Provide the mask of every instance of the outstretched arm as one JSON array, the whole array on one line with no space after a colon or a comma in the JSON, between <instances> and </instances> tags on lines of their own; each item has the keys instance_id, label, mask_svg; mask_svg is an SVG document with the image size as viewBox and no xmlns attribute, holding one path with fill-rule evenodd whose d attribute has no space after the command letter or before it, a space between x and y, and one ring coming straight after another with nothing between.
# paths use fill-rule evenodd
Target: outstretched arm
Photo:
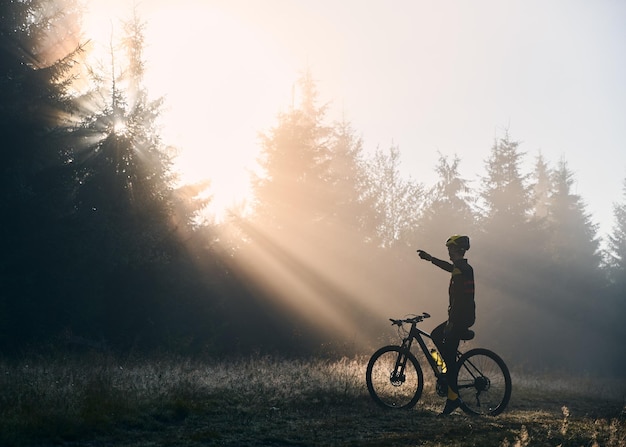
<instances>
[{"instance_id":1,"label":"outstretched arm","mask_svg":"<svg viewBox=\"0 0 626 447\"><path fill-rule=\"evenodd\" d=\"M428 253L422 250L417 249L417 251L421 259L423 259L430 262L444 270L450 272L453 270L453 264L443 260L434 257Z\"/></svg>"}]
</instances>

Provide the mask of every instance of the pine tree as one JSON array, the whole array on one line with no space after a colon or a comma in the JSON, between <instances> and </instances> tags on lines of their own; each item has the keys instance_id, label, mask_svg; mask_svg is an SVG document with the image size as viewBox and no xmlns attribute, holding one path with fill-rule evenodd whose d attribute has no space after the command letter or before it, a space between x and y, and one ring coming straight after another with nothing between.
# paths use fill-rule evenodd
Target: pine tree
<instances>
[{"instance_id":1,"label":"pine tree","mask_svg":"<svg viewBox=\"0 0 626 447\"><path fill-rule=\"evenodd\" d=\"M393 144L386 153L378 148L368 164L368 181L367 198L372 203L373 215L373 221L376 226L376 236L378 243L381 247L391 247L399 243L406 244L417 225L423 198L423 186L411 178L405 180L400 171L400 149Z\"/></svg>"},{"instance_id":2,"label":"pine tree","mask_svg":"<svg viewBox=\"0 0 626 447\"><path fill-rule=\"evenodd\" d=\"M550 196L552 192L552 173L542 154L541 153L536 157L534 171L532 177L531 204L532 204L532 218L537 221L541 221L548 216Z\"/></svg>"},{"instance_id":3,"label":"pine tree","mask_svg":"<svg viewBox=\"0 0 626 447\"><path fill-rule=\"evenodd\" d=\"M66 126L72 111L72 99L67 90L73 79L73 69L81 51L72 24L77 10L74 3L69 0L63 9L56 2L43 0L20 1L4 1L0 6L0 134L3 161L0 174L0 211L3 217L0 229L4 242L0 270L5 292L0 297L0 322L0 347L15 347L18 340L27 342L45 334L53 323L57 299L64 284L58 273L66 258L63 236L66 232L61 220L72 208L66 198L72 186L64 146L67 134Z\"/></svg>"},{"instance_id":4,"label":"pine tree","mask_svg":"<svg viewBox=\"0 0 626 447\"><path fill-rule=\"evenodd\" d=\"M618 202L614 203L613 208L615 222L612 233L608 238L608 260L609 278L616 288L621 288L622 292L626 291L626 179L623 186L622 203Z\"/></svg>"},{"instance_id":5,"label":"pine tree","mask_svg":"<svg viewBox=\"0 0 626 447\"><path fill-rule=\"evenodd\" d=\"M604 276L600 270L601 258L596 224L592 223L591 218L581 197L573 191L574 177L565 160L561 160L554 171L552 180L553 190L550 197L547 221L547 240L541 265L548 273L543 285L544 313L552 319L546 334L555 346L562 346L559 355L566 362L575 363L576 354L581 349L596 349L600 355L607 355L604 350L614 343L613 326L610 322L616 309L608 309ZM582 333L577 329L583 325L589 328L587 335ZM611 359L607 362L608 366L615 359Z\"/></svg>"},{"instance_id":6,"label":"pine tree","mask_svg":"<svg viewBox=\"0 0 626 447\"><path fill-rule=\"evenodd\" d=\"M272 300L278 300L280 304L274 313L289 311L294 325L293 314L301 317L306 321L298 329L321 326L322 332L331 329L343 331L363 312L364 305L355 301L351 293L355 277L369 271L369 261L377 257L366 255L364 240L373 239L368 230L373 227L368 215L371 206L377 206L380 202L373 204L368 171L361 157L362 144L346 121L331 126L325 120L326 106L317 106L317 92L309 71L299 80L301 99L286 112L279 115L277 125L262 136L262 150L260 164L264 172L252 180L256 203L254 212L241 223L248 244L246 249L236 254L239 263L251 277L251 282L262 285ZM283 323L280 328L269 325L274 331L282 332L285 328Z\"/></svg>"},{"instance_id":7,"label":"pine tree","mask_svg":"<svg viewBox=\"0 0 626 447\"><path fill-rule=\"evenodd\" d=\"M611 336L606 350L616 371L622 372L626 366L626 360L621 356L613 355L622 348L623 341L626 337L626 328L623 323L623 317L626 313L626 181L624 179L622 201L614 203L614 217L615 221L612 233L608 237L608 243L606 257L607 263L606 267L608 275L609 283L599 317L602 323L610 332Z\"/></svg>"},{"instance_id":8,"label":"pine tree","mask_svg":"<svg viewBox=\"0 0 626 447\"><path fill-rule=\"evenodd\" d=\"M440 245L450 236L454 234L467 234L472 238L475 233L476 225L476 218L474 208L476 200L468 181L462 178L459 171L460 160L457 155L450 161L447 157L440 155L436 169L439 179L426 195L427 199L414 236L416 245L423 246L427 240L431 246Z\"/></svg>"},{"instance_id":9,"label":"pine tree","mask_svg":"<svg viewBox=\"0 0 626 447\"><path fill-rule=\"evenodd\" d=\"M127 54L124 71L116 72L116 65L122 65L123 58L112 47L111 62L111 74L107 83L96 83L96 90L89 93L81 100L103 98L100 111L86 118L74 135L85 143L75 151L75 163L80 184L76 205L78 216L87 227L102 230L104 234L110 234L113 229L118 234L101 256L108 252L111 266L121 262L149 262L152 257L166 255L153 252L159 241L167 240L170 230L167 223L173 213L174 201L173 183L174 179L171 169L171 159L159 136L156 121L159 115L163 99L149 100L147 91L143 86L144 62L142 58L143 40L143 25L135 14L132 19L125 23L123 46ZM119 257L118 249L123 249L124 257Z\"/></svg>"},{"instance_id":10,"label":"pine tree","mask_svg":"<svg viewBox=\"0 0 626 447\"><path fill-rule=\"evenodd\" d=\"M330 146L331 158L329 168L330 187L333 195L329 204L332 208L331 214L335 217L335 222L350 231L355 231L364 235L367 231L367 220L372 206L365 201L365 192L367 179L366 164L363 154L363 142L361 138L356 136L350 123L344 120L333 125Z\"/></svg>"},{"instance_id":11,"label":"pine tree","mask_svg":"<svg viewBox=\"0 0 626 447\"><path fill-rule=\"evenodd\" d=\"M74 210L70 224L79 243L72 246L75 272L85 287L89 284L91 291L89 300L74 300L69 306L74 314L68 326L80 333L103 337L119 346L134 342L135 338L147 331L154 331L150 339L156 343L162 334L157 332L171 330L167 311L169 298L163 285L178 287L167 275L177 263L186 264L179 234L187 233L193 222L193 211L182 209L175 188L171 157L160 136L156 125L163 99L151 100L143 82L144 69L143 52L143 23L135 14L124 26L124 36L119 46L112 41L108 72L95 70L91 89L77 100L97 112L87 113L73 133L72 158L76 181Z\"/></svg>"},{"instance_id":12,"label":"pine tree","mask_svg":"<svg viewBox=\"0 0 626 447\"><path fill-rule=\"evenodd\" d=\"M561 159L553 174L553 191L550 198L547 220L548 242L546 247L549 259L552 263L553 271L551 275L553 285L557 285L556 290L552 290L554 297L569 307L575 302L586 303L588 297L596 293L602 286L600 271L601 258L597 233L597 225L592 223L590 214L586 211L584 202L580 196L572 191L574 178L565 161Z\"/></svg>"},{"instance_id":13,"label":"pine tree","mask_svg":"<svg viewBox=\"0 0 626 447\"><path fill-rule=\"evenodd\" d=\"M526 355L528 347L519 345L518 340L532 340L536 336L527 322L532 321L543 328L544 316L541 310L547 307L543 280L546 273L540 228L532 219L532 196L527 177L521 170L524 153L520 151L519 143L514 141L507 135L495 142L486 163L486 174L482 179L480 202L483 206L479 230L473 244L472 260L477 279L477 328L493 338L501 349L514 347L516 355ZM528 341L529 346L536 342Z\"/></svg>"},{"instance_id":14,"label":"pine tree","mask_svg":"<svg viewBox=\"0 0 626 447\"><path fill-rule=\"evenodd\" d=\"M526 177L521 172L521 164L524 154L519 149L519 142L511 141L507 133L504 137L494 143L489 157L486 163L486 174L482 181L483 185L481 195L482 201L485 207L484 213L485 217L483 224L487 233L505 228L509 230L519 229L527 223L530 206L530 193Z\"/></svg>"},{"instance_id":15,"label":"pine tree","mask_svg":"<svg viewBox=\"0 0 626 447\"><path fill-rule=\"evenodd\" d=\"M255 221L264 223L270 229L295 229L302 225L313 225L327 216L327 194L331 188L329 174L330 152L329 141L332 129L324 123L326 110L325 106L318 107L316 85L308 71L298 80L302 97L299 107L292 105L289 111L280 115L278 124L268 134L262 135L262 152L260 164L264 173L253 178L253 187L255 198Z\"/></svg>"},{"instance_id":16,"label":"pine tree","mask_svg":"<svg viewBox=\"0 0 626 447\"><path fill-rule=\"evenodd\" d=\"M597 236L597 226L591 222L591 216L585 209L585 205L580 196L572 192L572 186L574 182L573 176L565 161L561 159L554 173L554 189L550 199L550 207L548 215L548 225L550 233L550 250L553 260L563 267L576 269L573 271L596 271L600 264L599 242Z\"/></svg>"},{"instance_id":17,"label":"pine tree","mask_svg":"<svg viewBox=\"0 0 626 447\"><path fill-rule=\"evenodd\" d=\"M541 258L540 231L537 223L531 220L532 210L532 193L527 176L521 169L524 153L520 151L519 143L511 140L508 133L492 146L490 155L486 162L486 174L482 179L482 184L479 203L482 207L476 241L481 248L479 256L489 260L503 259L496 264L494 273L502 276L509 289L508 293L526 292L527 285L520 273L522 266L532 265Z\"/></svg>"}]
</instances>

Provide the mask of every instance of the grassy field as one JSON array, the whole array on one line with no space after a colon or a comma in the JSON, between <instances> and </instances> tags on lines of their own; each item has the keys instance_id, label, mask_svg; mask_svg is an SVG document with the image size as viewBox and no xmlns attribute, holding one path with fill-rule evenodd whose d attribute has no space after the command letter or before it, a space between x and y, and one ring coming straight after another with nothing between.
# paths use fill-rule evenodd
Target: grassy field
<instances>
[{"instance_id":1,"label":"grassy field","mask_svg":"<svg viewBox=\"0 0 626 447\"><path fill-rule=\"evenodd\" d=\"M427 382L422 399L414 409L393 411L377 408L369 396L364 381L366 358L291 360L257 357L215 362L167 357L161 359L121 361L110 356L99 355L86 357L33 358L16 361L0 360L0 446L189 446L503 446L626 446L625 381L615 381L522 375L513 371L513 396L507 412L497 417L470 417L458 412L447 418L437 417L444 402L435 393L432 381Z\"/></svg>"}]
</instances>

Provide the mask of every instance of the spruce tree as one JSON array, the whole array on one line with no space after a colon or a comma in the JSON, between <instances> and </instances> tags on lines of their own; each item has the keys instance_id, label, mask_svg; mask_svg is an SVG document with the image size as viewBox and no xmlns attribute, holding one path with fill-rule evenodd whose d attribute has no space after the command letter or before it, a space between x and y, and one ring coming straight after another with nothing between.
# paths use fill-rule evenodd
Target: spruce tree
<instances>
[{"instance_id":1,"label":"spruce tree","mask_svg":"<svg viewBox=\"0 0 626 447\"><path fill-rule=\"evenodd\" d=\"M544 220L548 216L550 196L552 192L552 172L547 162L541 153L539 153L535 160L534 170L532 176L531 203L531 209L532 219L536 221Z\"/></svg>"},{"instance_id":2,"label":"spruce tree","mask_svg":"<svg viewBox=\"0 0 626 447\"><path fill-rule=\"evenodd\" d=\"M77 9L69 0L63 9L55 1L39 0L5 1L0 6L0 136L3 161L0 174L0 212L3 216L0 229L4 242L0 264L0 270L4 291L0 297L0 348L18 348L18 342L28 342L48 335L60 311L57 304L67 284L62 273L67 257L66 250L67 232L62 220L71 210L71 204L67 199L72 187L72 177L67 168L69 161L64 150L67 134L66 126L73 110L68 88L73 79L73 69L81 51L74 28L67 25L73 23Z\"/></svg>"},{"instance_id":3,"label":"spruce tree","mask_svg":"<svg viewBox=\"0 0 626 447\"><path fill-rule=\"evenodd\" d=\"M548 227L550 234L549 250L552 260L562 267L562 271L568 271L567 275L589 272L597 274L601 260L599 250L599 241L597 235L597 225L591 222L591 215L586 211L586 207L581 197L572 191L574 178L565 161L561 159L553 175L553 192L550 198L548 216Z\"/></svg>"},{"instance_id":4,"label":"spruce tree","mask_svg":"<svg viewBox=\"0 0 626 447\"><path fill-rule=\"evenodd\" d=\"M531 265L540 256L538 250L538 226L531 220L532 208L532 193L528 177L522 170L522 165L524 154L519 147L519 142L513 141L507 135L496 141L485 164L486 173L482 178L482 185L478 202L480 211L479 226L475 239L480 246L480 256L493 260L500 259L493 267L510 282L506 285L515 293L528 287L519 271L520 265Z\"/></svg>"},{"instance_id":5,"label":"spruce tree","mask_svg":"<svg viewBox=\"0 0 626 447\"><path fill-rule=\"evenodd\" d=\"M181 234L189 237L189 229L193 221L193 212L179 207L170 153L160 138L157 125L163 99L152 100L144 83L143 37L144 25L136 13L124 25L124 33L119 44L112 37L109 66L106 71L93 70L92 86L77 101L95 112L87 113L72 134L75 140L72 151L76 188L71 226L79 243L72 246L76 272L85 288L90 287L90 300L79 300L77 296L71 304L74 314L69 326L76 332L103 337L117 346L128 346L142 336L156 343L166 330L175 333L167 309L175 292L166 293L169 287L176 288L174 265L185 263Z\"/></svg>"},{"instance_id":6,"label":"spruce tree","mask_svg":"<svg viewBox=\"0 0 626 447\"><path fill-rule=\"evenodd\" d=\"M366 184L367 180L366 163L363 153L363 140L356 135L349 121L344 120L335 124L332 128L331 140L329 145L331 157L329 167L330 187L334 197L330 198L330 212L333 216L336 224L342 226L348 231L361 233L362 237L366 237L368 216L371 210L371 204L366 203L365 196Z\"/></svg>"},{"instance_id":7,"label":"spruce tree","mask_svg":"<svg viewBox=\"0 0 626 447\"><path fill-rule=\"evenodd\" d=\"M574 177L565 160L561 160L554 171L552 180L553 188L550 198L546 225L547 237L542 265L546 272L542 293L544 305L542 309L549 321L544 332L553 346L559 347L558 356L563 365L582 366L577 357L580 350L595 350L599 355L610 356L611 346L614 342L613 328L610 322L613 310L607 310L607 299L604 279L600 268L601 260L597 230L597 225L593 223L581 196L573 191ZM581 326L589 329L584 333L580 331Z\"/></svg>"},{"instance_id":8,"label":"spruce tree","mask_svg":"<svg viewBox=\"0 0 626 447\"><path fill-rule=\"evenodd\" d=\"M613 287L626 293L626 180L624 180L622 195L622 201L613 203L614 224L612 233L608 236L607 259L609 278Z\"/></svg>"},{"instance_id":9,"label":"spruce tree","mask_svg":"<svg viewBox=\"0 0 626 447\"><path fill-rule=\"evenodd\" d=\"M530 193L526 177L521 171L521 164L525 154L519 150L519 142L513 141L512 141L507 133L504 137L494 143L489 157L486 163L486 174L482 180L482 186L481 197L484 208L484 216L483 223L486 233L503 231L503 229L512 230L523 228L527 222L530 209Z\"/></svg>"},{"instance_id":10,"label":"spruce tree","mask_svg":"<svg viewBox=\"0 0 626 447\"><path fill-rule=\"evenodd\" d=\"M485 164L486 170L480 193L481 215L479 222L480 226L472 248L472 260L477 280L477 328L495 341L497 348L512 350L503 354L528 355L528 346L519 340L530 340L535 336L528 321L536 321L536 325L541 326L545 323L541 311L544 299L541 279L543 274L541 234L537 225L531 221L532 209L532 197L527 174L522 172L523 153L518 143L506 135L496 141Z\"/></svg>"},{"instance_id":11,"label":"spruce tree","mask_svg":"<svg viewBox=\"0 0 626 447\"><path fill-rule=\"evenodd\" d=\"M330 189L329 167L330 159L330 141L331 129L325 122L326 106L317 106L317 89L309 70L298 81L302 98L297 107L294 103L288 112L280 114L277 125L266 134L262 135L262 149L260 163L263 174L253 177L253 187L255 199L255 221L264 223L270 229L298 230L300 226L314 225L318 220L327 217L327 194Z\"/></svg>"},{"instance_id":12,"label":"spruce tree","mask_svg":"<svg viewBox=\"0 0 626 447\"><path fill-rule=\"evenodd\" d=\"M400 149L393 144L386 152L378 148L368 162L368 178L367 199L372 204L373 222L376 227L376 239L379 246L388 248L400 244L404 245L410 241L410 235L418 225L418 220L423 199L423 186L413 179L407 179L403 177L400 171L401 158Z\"/></svg>"},{"instance_id":13,"label":"spruce tree","mask_svg":"<svg viewBox=\"0 0 626 447\"><path fill-rule=\"evenodd\" d=\"M607 258L607 269L609 284L603 298L604 303L598 303L601 311L599 317L608 330L610 336L607 345L606 354L610 361L611 366L620 373L626 368L626 360L623 356L615 355L622 347L623 340L626 339L626 328L623 323L623 317L626 313L626 180L624 180L621 201L614 203L614 222L613 231L608 235Z\"/></svg>"},{"instance_id":14,"label":"spruce tree","mask_svg":"<svg viewBox=\"0 0 626 447\"><path fill-rule=\"evenodd\" d=\"M439 178L435 185L427 192L422 214L414 234L415 244L424 247L425 242L432 246L440 246L453 234L466 234L472 239L476 233L477 223L474 209L476 201L468 180L462 178L459 171L460 159L456 154L451 160L440 154L436 170Z\"/></svg>"}]
</instances>

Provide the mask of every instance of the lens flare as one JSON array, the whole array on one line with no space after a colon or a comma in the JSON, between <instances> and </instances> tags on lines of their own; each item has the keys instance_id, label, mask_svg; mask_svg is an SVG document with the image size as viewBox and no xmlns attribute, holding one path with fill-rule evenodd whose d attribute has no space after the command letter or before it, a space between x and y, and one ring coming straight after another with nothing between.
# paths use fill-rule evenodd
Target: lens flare
<instances>
[{"instance_id":1,"label":"lens flare","mask_svg":"<svg viewBox=\"0 0 626 447\"><path fill-rule=\"evenodd\" d=\"M118 120L114 123L113 128L113 133L118 136L123 136L127 134L128 132L128 127L125 122L121 120Z\"/></svg>"}]
</instances>

